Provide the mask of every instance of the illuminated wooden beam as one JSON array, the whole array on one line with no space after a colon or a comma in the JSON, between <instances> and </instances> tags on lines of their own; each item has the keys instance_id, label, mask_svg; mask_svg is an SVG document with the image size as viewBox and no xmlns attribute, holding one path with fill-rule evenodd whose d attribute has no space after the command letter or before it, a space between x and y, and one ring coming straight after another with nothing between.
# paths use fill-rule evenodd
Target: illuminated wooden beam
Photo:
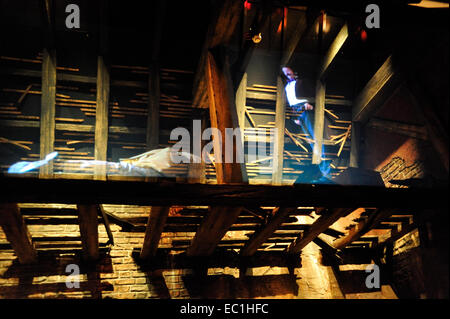
<instances>
[{"instance_id":1,"label":"illuminated wooden beam","mask_svg":"<svg viewBox=\"0 0 450 319\"><path fill-rule=\"evenodd\" d=\"M95 160L100 161L107 161L108 129L108 120L110 85L110 80L109 71L102 56L98 56L97 77L97 83L96 112L95 135L95 142L94 149L95 155ZM94 178L97 179L106 179L106 165L95 165Z\"/></svg>"},{"instance_id":2,"label":"illuminated wooden beam","mask_svg":"<svg viewBox=\"0 0 450 319\"><path fill-rule=\"evenodd\" d=\"M394 64L393 57L389 56L383 64L369 81L359 94L354 101L352 120L360 123L365 124L387 100L399 86L401 82L401 77Z\"/></svg>"},{"instance_id":3,"label":"illuminated wooden beam","mask_svg":"<svg viewBox=\"0 0 450 319\"><path fill-rule=\"evenodd\" d=\"M83 252L83 259L90 262L98 260L99 256L99 247L98 224L98 209L97 205L82 205L77 205L79 226L80 230L81 239Z\"/></svg>"},{"instance_id":4,"label":"illuminated wooden beam","mask_svg":"<svg viewBox=\"0 0 450 319\"><path fill-rule=\"evenodd\" d=\"M289 215L295 208L279 207L275 208L272 214L273 216L267 224L262 228L254 233L241 250L240 253L243 256L250 256L254 254L261 245L269 239L272 235L286 219Z\"/></svg>"},{"instance_id":5,"label":"illuminated wooden beam","mask_svg":"<svg viewBox=\"0 0 450 319\"><path fill-rule=\"evenodd\" d=\"M283 173L284 146L285 126L286 111L285 104L285 91L282 79L279 76L277 79L277 97L276 104L275 127L276 132L274 144L273 165L272 184L278 185L282 183Z\"/></svg>"},{"instance_id":6,"label":"illuminated wooden beam","mask_svg":"<svg viewBox=\"0 0 450 319\"><path fill-rule=\"evenodd\" d=\"M324 80L326 77L333 64L336 60L336 57L346 41L349 35L348 26L346 22L342 28L341 28L339 32L330 46L321 63L319 68L318 75L318 79Z\"/></svg>"},{"instance_id":7,"label":"illuminated wooden beam","mask_svg":"<svg viewBox=\"0 0 450 319\"><path fill-rule=\"evenodd\" d=\"M8 204L0 204L0 224L5 234L21 264L28 264L37 262L37 254L30 234L26 225L23 217L20 212L18 205L14 203Z\"/></svg>"},{"instance_id":8,"label":"illuminated wooden beam","mask_svg":"<svg viewBox=\"0 0 450 319\"><path fill-rule=\"evenodd\" d=\"M41 99L40 133L40 159L44 159L48 154L54 152L55 128L55 116L56 94L56 54L54 50L44 48L43 53L41 92L42 90ZM39 172L39 176L42 178L48 178L53 176L53 163L49 162L48 164L40 167Z\"/></svg>"},{"instance_id":9,"label":"illuminated wooden beam","mask_svg":"<svg viewBox=\"0 0 450 319\"><path fill-rule=\"evenodd\" d=\"M168 215L170 210L170 206L158 207L160 206L153 206L151 209L146 228L143 246L140 253L140 259L146 259L155 256L156 254L160 239L161 239L162 232L166 223Z\"/></svg>"},{"instance_id":10,"label":"illuminated wooden beam","mask_svg":"<svg viewBox=\"0 0 450 319\"><path fill-rule=\"evenodd\" d=\"M229 43L239 22L243 8L243 3L239 0L225 0L223 1L217 1L213 2L214 6L213 11L205 40L203 46L196 73L194 77L193 94L193 106L201 108L208 108L206 72L208 50L215 47Z\"/></svg>"},{"instance_id":11,"label":"illuminated wooden beam","mask_svg":"<svg viewBox=\"0 0 450 319\"><path fill-rule=\"evenodd\" d=\"M285 48L280 62L281 66L288 65L293 55L301 40L306 32L308 27L307 22L306 16L299 18L297 24L295 27L294 31Z\"/></svg>"},{"instance_id":12,"label":"illuminated wooden beam","mask_svg":"<svg viewBox=\"0 0 450 319\"><path fill-rule=\"evenodd\" d=\"M321 216L305 231L289 246L287 250L289 253L296 254L300 252L303 248L331 226L340 218L345 216L349 214L355 210L355 208L335 208L328 212L323 212Z\"/></svg>"},{"instance_id":13,"label":"illuminated wooden beam","mask_svg":"<svg viewBox=\"0 0 450 319\"><path fill-rule=\"evenodd\" d=\"M221 157L222 164L216 161L215 165L217 181L218 184L231 183L242 183L246 174L242 169L243 163L237 163L236 158L238 143L242 143L240 139L236 139L233 144L232 154L232 163L225 163L225 152L223 148L225 145L225 129L238 127L238 118L235 103L230 74L226 72L228 64L225 61L223 69L219 68L213 55L208 51L207 58L206 77L207 81L210 119L212 127L220 130L222 141L213 137L215 152L215 156ZM217 245L238 217L242 209L241 207L212 206L199 227L187 251L188 255L192 256L212 254ZM216 150L220 150L221 154L217 154Z\"/></svg>"},{"instance_id":14,"label":"illuminated wooden beam","mask_svg":"<svg viewBox=\"0 0 450 319\"><path fill-rule=\"evenodd\" d=\"M325 118L325 99L326 85L319 78L316 82L316 94L314 110L314 143L312 159L312 164L320 164L322 155L323 143L323 137Z\"/></svg>"},{"instance_id":15,"label":"illuminated wooden beam","mask_svg":"<svg viewBox=\"0 0 450 319\"><path fill-rule=\"evenodd\" d=\"M388 217L394 213L394 211L389 209L379 209L373 213L365 220L360 221L359 223L350 229L346 235L337 239L333 242L333 246L337 249L342 249L353 242L357 240L379 224L382 220Z\"/></svg>"}]
</instances>

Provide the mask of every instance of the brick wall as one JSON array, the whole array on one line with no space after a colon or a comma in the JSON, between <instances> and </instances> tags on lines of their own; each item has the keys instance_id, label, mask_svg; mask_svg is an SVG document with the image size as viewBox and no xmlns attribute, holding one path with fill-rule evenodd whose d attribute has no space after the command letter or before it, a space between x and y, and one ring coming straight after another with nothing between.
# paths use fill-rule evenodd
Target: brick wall
<instances>
[{"instance_id":1,"label":"brick wall","mask_svg":"<svg viewBox=\"0 0 450 319\"><path fill-rule=\"evenodd\" d=\"M411 165L407 165L406 161L399 157L393 157L390 162L383 167L380 171L381 176L387 188L388 187L407 187L403 186L389 183L389 181L394 180L402 180L412 178L419 178L423 177L424 171L424 164L420 161L414 161Z\"/></svg>"}]
</instances>

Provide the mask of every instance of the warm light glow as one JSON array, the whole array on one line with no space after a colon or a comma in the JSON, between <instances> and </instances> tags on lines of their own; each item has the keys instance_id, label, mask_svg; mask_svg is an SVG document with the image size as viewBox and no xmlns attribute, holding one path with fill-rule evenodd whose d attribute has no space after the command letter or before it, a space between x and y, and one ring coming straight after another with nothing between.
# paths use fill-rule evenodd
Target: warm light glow
<instances>
[{"instance_id":1,"label":"warm light glow","mask_svg":"<svg viewBox=\"0 0 450 319\"><path fill-rule=\"evenodd\" d=\"M251 3L247 0L244 2L244 7L246 10L250 10L251 8Z\"/></svg>"},{"instance_id":2,"label":"warm light glow","mask_svg":"<svg viewBox=\"0 0 450 319\"><path fill-rule=\"evenodd\" d=\"M449 8L449 3L440 2L438 1L427 0L423 0L419 3L412 3L408 4L411 6L415 6L425 8Z\"/></svg>"},{"instance_id":3,"label":"warm light glow","mask_svg":"<svg viewBox=\"0 0 450 319\"><path fill-rule=\"evenodd\" d=\"M262 40L262 34L260 33L256 35L255 34L252 38L252 41L255 43L260 43Z\"/></svg>"}]
</instances>

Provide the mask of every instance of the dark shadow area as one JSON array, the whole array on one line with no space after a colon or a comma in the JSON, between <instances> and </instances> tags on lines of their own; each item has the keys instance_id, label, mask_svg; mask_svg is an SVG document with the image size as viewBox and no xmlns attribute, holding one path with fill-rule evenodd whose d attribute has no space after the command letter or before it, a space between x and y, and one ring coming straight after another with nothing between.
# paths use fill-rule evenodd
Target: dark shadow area
<instances>
[{"instance_id":1,"label":"dark shadow area","mask_svg":"<svg viewBox=\"0 0 450 319\"><path fill-rule=\"evenodd\" d=\"M294 268L302 267L300 256L274 251L267 252L259 251L252 256L246 257L241 256L235 251L223 249L217 249L211 256L188 256L184 253L172 254L170 249L159 249L154 257L148 260L140 260L139 255L139 250L135 249L132 254L141 271L147 274L149 281L149 289L153 290L161 298L171 298L169 291L163 275L163 270L192 270L189 275L181 275L183 286L187 289L190 298L210 298L214 299L229 298L246 298L265 297L279 295L296 294L298 290ZM246 276L245 274L248 268L267 267L285 267L289 269L289 274L256 276ZM208 275L208 268L230 268L239 269L239 278L226 274Z\"/></svg>"},{"instance_id":2,"label":"dark shadow area","mask_svg":"<svg viewBox=\"0 0 450 319\"><path fill-rule=\"evenodd\" d=\"M105 249L100 249L100 260L95 264L88 263L84 262L81 256L81 251L68 254L67 251L62 252L54 251L49 252L45 251L38 251L38 261L36 264L24 265L20 264L16 258L13 263L6 271L1 278L18 278L19 282L17 285L5 286L0 286L0 296L16 299L24 299L29 297L29 295L38 294L54 293L59 298L70 298L63 293L90 292L90 298L97 299L102 299L102 291L113 291L113 285L107 282L101 282L100 273L113 273L113 269L110 256ZM73 264L79 266L79 275L86 275L86 280L79 280L79 288L71 285L77 277L75 272L67 266ZM51 281L46 284L47 279L42 277L49 277L51 276L61 276L57 283ZM73 280L69 277L73 276ZM66 282L59 282L62 280Z\"/></svg>"},{"instance_id":3,"label":"dark shadow area","mask_svg":"<svg viewBox=\"0 0 450 319\"><path fill-rule=\"evenodd\" d=\"M298 288L295 275L284 275L247 276L240 278L236 278L231 275L192 276L184 276L183 281L186 288L189 292L191 298L231 299L240 298L246 298L269 297L278 295L297 294Z\"/></svg>"}]
</instances>

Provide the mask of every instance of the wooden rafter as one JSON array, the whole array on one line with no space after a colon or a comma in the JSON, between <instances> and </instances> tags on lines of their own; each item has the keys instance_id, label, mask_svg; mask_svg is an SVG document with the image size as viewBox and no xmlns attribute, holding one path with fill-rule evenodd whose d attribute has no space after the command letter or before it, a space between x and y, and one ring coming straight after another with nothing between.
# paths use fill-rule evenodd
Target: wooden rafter
<instances>
[{"instance_id":1,"label":"wooden rafter","mask_svg":"<svg viewBox=\"0 0 450 319\"><path fill-rule=\"evenodd\" d=\"M336 208L328 212L324 212L309 228L290 245L287 251L293 254L299 253L303 248L332 225L340 218L345 216L349 214L355 210L354 208Z\"/></svg>"},{"instance_id":2,"label":"wooden rafter","mask_svg":"<svg viewBox=\"0 0 450 319\"><path fill-rule=\"evenodd\" d=\"M395 64L392 56L389 56L383 64L369 81L359 94L354 101L352 120L364 124L367 122L393 93L399 86L402 80Z\"/></svg>"},{"instance_id":3,"label":"wooden rafter","mask_svg":"<svg viewBox=\"0 0 450 319\"><path fill-rule=\"evenodd\" d=\"M336 60L336 58L340 50L341 50L349 35L348 26L346 22L343 27L342 27L330 46L321 63L318 72L318 79L325 80L326 77L333 64Z\"/></svg>"},{"instance_id":4,"label":"wooden rafter","mask_svg":"<svg viewBox=\"0 0 450 319\"><path fill-rule=\"evenodd\" d=\"M274 209L273 216L264 227L254 233L241 250L240 253L243 256L249 256L253 255L262 244L276 231L286 218L295 208L282 207L278 207Z\"/></svg>"},{"instance_id":5,"label":"wooden rafter","mask_svg":"<svg viewBox=\"0 0 450 319\"><path fill-rule=\"evenodd\" d=\"M37 254L30 234L24 220L16 203L11 203L9 204L0 204L0 224L5 234L7 239L11 244L21 264L37 263Z\"/></svg>"},{"instance_id":6,"label":"wooden rafter","mask_svg":"<svg viewBox=\"0 0 450 319\"><path fill-rule=\"evenodd\" d=\"M341 237L337 239L333 242L333 246L337 249L342 249L353 242L357 240L365 234L375 227L384 219L388 217L394 213L394 211L390 209L379 209L373 213L365 220L360 221L359 223L350 229L346 236Z\"/></svg>"}]
</instances>

